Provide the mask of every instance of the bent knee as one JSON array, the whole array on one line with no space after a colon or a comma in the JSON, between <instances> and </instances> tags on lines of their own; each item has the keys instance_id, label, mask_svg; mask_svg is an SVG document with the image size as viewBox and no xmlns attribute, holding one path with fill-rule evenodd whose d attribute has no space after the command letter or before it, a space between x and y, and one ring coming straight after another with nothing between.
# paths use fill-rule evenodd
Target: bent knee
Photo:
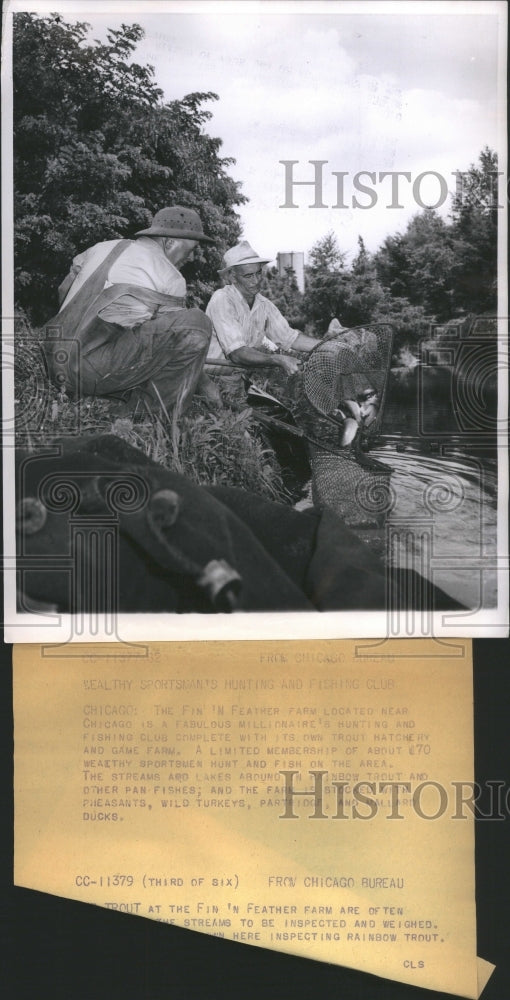
<instances>
[{"instance_id":1,"label":"bent knee","mask_svg":"<svg viewBox=\"0 0 510 1000\"><path fill-rule=\"evenodd\" d=\"M187 322L188 332L187 339L188 345L193 344L197 350L203 349L204 353L208 349L212 334L212 324L209 318L199 308L187 309Z\"/></svg>"},{"instance_id":2,"label":"bent knee","mask_svg":"<svg viewBox=\"0 0 510 1000\"><path fill-rule=\"evenodd\" d=\"M210 337L212 333L212 323L208 316L201 310L197 308L193 308L188 310L187 311L187 317L189 325L195 330L200 330L207 334Z\"/></svg>"}]
</instances>

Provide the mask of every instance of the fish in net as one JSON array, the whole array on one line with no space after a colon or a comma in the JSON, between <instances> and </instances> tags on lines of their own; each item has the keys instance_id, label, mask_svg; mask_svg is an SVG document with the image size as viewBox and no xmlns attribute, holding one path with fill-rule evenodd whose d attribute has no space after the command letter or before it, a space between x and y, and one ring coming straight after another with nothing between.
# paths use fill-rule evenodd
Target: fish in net
<instances>
[{"instance_id":1,"label":"fish in net","mask_svg":"<svg viewBox=\"0 0 510 1000\"><path fill-rule=\"evenodd\" d=\"M360 327L345 330L338 336L322 343L309 355L300 377L302 391L296 393L295 419L307 434L322 445L308 444L312 468L312 499L315 506L332 508L349 526L381 525L390 507L391 492L389 488L391 469L366 454L381 427L392 351L392 330L387 324L373 324L370 328Z\"/></svg>"}]
</instances>

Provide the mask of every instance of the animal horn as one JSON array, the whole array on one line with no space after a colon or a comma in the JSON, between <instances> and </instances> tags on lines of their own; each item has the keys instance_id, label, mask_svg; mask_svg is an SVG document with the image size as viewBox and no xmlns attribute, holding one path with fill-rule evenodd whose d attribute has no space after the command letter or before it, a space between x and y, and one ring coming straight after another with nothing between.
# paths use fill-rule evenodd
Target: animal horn
<instances>
[{"instance_id":1,"label":"animal horn","mask_svg":"<svg viewBox=\"0 0 510 1000\"><path fill-rule=\"evenodd\" d=\"M16 530L24 533L30 535L37 533L44 527L47 519L47 512L46 508L39 500L34 497L28 497L19 501L16 507Z\"/></svg>"}]
</instances>

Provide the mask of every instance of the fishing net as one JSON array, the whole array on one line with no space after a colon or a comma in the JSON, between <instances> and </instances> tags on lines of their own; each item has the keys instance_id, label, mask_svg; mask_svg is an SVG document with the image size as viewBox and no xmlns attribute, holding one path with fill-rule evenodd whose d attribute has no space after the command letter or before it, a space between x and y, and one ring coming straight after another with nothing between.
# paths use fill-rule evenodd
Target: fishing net
<instances>
[{"instance_id":1,"label":"fishing net","mask_svg":"<svg viewBox=\"0 0 510 1000\"><path fill-rule=\"evenodd\" d=\"M338 407L346 400L356 400L368 390L372 390L378 395L378 415L367 430L371 436L378 431L381 421L392 350L392 332L390 326L377 324L368 329L360 327L347 330L336 338L321 344L310 354L304 366L303 379L303 389L308 400L317 412L326 418L333 417Z\"/></svg>"},{"instance_id":2,"label":"fishing net","mask_svg":"<svg viewBox=\"0 0 510 1000\"><path fill-rule=\"evenodd\" d=\"M270 418L279 417L281 430L287 429L288 434L301 434L301 445L307 458L308 478L311 470L311 500L317 508L330 507L376 549L380 541L372 529L381 527L390 508L391 492L389 486L391 469L366 455L381 427L392 351L392 330L388 325L374 324L370 328L360 327L343 331L339 336L319 344L310 354L298 374L288 377L281 369L272 369L260 388L252 383L247 398L270 435L271 443L275 445L276 422ZM346 400L359 409L359 423L353 440L343 446L344 431L350 410L345 406ZM363 419L362 409L370 410L370 420ZM262 419L261 408L267 416Z\"/></svg>"},{"instance_id":3,"label":"fishing net","mask_svg":"<svg viewBox=\"0 0 510 1000\"><path fill-rule=\"evenodd\" d=\"M312 470L312 501L315 507L321 509L327 506L333 510L350 526L368 530L381 527L391 505L391 492L389 488L390 470L382 467L376 471L362 466L351 455L343 456L332 454L314 445L309 445Z\"/></svg>"},{"instance_id":4,"label":"fishing net","mask_svg":"<svg viewBox=\"0 0 510 1000\"><path fill-rule=\"evenodd\" d=\"M322 446L309 444L312 469L312 499L315 506L332 508L349 525L358 526L382 523L390 505L389 481L391 469L367 457L366 452L381 427L392 351L392 330L388 325L374 324L370 328L360 327L347 330L334 339L319 345L310 355L303 367L302 390L297 417L299 425ZM342 447L346 424L351 412L359 413L359 423L353 441ZM365 421L363 415L365 399L366 406L370 419ZM352 411L344 404L353 403Z\"/></svg>"}]
</instances>

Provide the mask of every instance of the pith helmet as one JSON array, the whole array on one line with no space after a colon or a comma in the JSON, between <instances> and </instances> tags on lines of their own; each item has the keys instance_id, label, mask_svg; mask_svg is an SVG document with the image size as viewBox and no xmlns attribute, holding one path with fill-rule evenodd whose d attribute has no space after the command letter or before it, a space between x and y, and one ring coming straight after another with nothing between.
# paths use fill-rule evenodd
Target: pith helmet
<instances>
[{"instance_id":1,"label":"pith helmet","mask_svg":"<svg viewBox=\"0 0 510 1000\"><path fill-rule=\"evenodd\" d=\"M269 263L270 259L260 257L251 246L248 241L241 241L235 246L226 251L223 257L223 266L218 273L223 274L231 268L237 266L255 263L265 264Z\"/></svg>"},{"instance_id":2,"label":"pith helmet","mask_svg":"<svg viewBox=\"0 0 510 1000\"><path fill-rule=\"evenodd\" d=\"M134 235L164 236L212 243L215 241L204 234L202 224L198 213L192 209L180 206L165 207L156 213L149 228L138 232Z\"/></svg>"}]
</instances>

